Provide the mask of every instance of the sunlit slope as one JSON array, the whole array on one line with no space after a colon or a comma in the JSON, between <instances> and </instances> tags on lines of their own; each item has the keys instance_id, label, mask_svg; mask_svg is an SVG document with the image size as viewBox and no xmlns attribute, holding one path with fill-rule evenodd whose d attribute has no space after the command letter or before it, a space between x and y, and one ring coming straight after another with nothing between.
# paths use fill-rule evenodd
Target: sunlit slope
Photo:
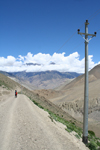
<instances>
[{"instance_id":1,"label":"sunlit slope","mask_svg":"<svg viewBox=\"0 0 100 150\"><path fill-rule=\"evenodd\" d=\"M81 75L68 84L64 86L58 91L56 91L60 94L51 96L49 100L56 104L57 105L62 109L71 115L75 118L80 121L83 121L83 115L84 97L84 80L85 76L83 75ZM99 136L100 137L99 131L100 127L100 65L96 65L89 73L89 116L88 114L89 120L89 128L95 132L97 136Z\"/></svg>"},{"instance_id":2,"label":"sunlit slope","mask_svg":"<svg viewBox=\"0 0 100 150\"><path fill-rule=\"evenodd\" d=\"M52 101L55 100L53 101L60 103L61 101L61 103L69 101L78 100L85 98L84 97L84 80L85 76L83 75L82 75L76 78L71 82L68 84L67 84L60 89L59 93L60 93L62 94L58 97L55 98L57 99L52 99L51 97ZM100 89L99 91L100 87L100 65L98 65L92 69L89 73L89 98L91 99L100 97Z\"/></svg>"},{"instance_id":3,"label":"sunlit slope","mask_svg":"<svg viewBox=\"0 0 100 150\"><path fill-rule=\"evenodd\" d=\"M2 86L9 89L9 90L13 90L12 89L14 90L16 87L20 87L20 84L17 83L6 76L0 73L0 86Z\"/></svg>"}]
</instances>

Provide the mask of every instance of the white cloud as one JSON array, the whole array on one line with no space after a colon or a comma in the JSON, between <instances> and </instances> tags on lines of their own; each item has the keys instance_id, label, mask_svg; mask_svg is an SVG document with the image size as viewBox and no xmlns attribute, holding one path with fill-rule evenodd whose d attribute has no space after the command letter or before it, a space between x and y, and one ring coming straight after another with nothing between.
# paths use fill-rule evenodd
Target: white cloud
<instances>
[{"instance_id":1,"label":"white cloud","mask_svg":"<svg viewBox=\"0 0 100 150\"><path fill-rule=\"evenodd\" d=\"M51 58L50 54L45 54L39 53L33 56L33 55L30 51L25 57L25 62L24 60L25 65L27 63L33 63L46 64Z\"/></svg>"},{"instance_id":2,"label":"white cloud","mask_svg":"<svg viewBox=\"0 0 100 150\"><path fill-rule=\"evenodd\" d=\"M0 66L13 66L14 62L15 64L16 59L12 56L7 56L7 58L1 57L0 58Z\"/></svg>"},{"instance_id":3,"label":"white cloud","mask_svg":"<svg viewBox=\"0 0 100 150\"><path fill-rule=\"evenodd\" d=\"M19 55L17 59L17 60L24 61L24 57L20 55Z\"/></svg>"},{"instance_id":4,"label":"white cloud","mask_svg":"<svg viewBox=\"0 0 100 150\"><path fill-rule=\"evenodd\" d=\"M45 70L54 70L66 72L73 72L84 73L84 66L85 60L84 58L80 60L80 56L77 51L73 53L68 56L65 56L65 53L54 53L53 55L47 54L37 53L39 54L34 55L30 52L25 56L23 56L19 55L18 58L11 56L6 57L8 58L0 57L0 70L9 72L24 71L26 70L28 72L47 71ZM89 55L89 70L95 66L96 65L98 65L93 62L93 55ZM26 63L34 63L41 64L41 66L36 65L36 66L31 65L26 65ZM50 65L49 66L50 62L54 62L55 64ZM99 61L98 63L100 63Z\"/></svg>"}]
</instances>

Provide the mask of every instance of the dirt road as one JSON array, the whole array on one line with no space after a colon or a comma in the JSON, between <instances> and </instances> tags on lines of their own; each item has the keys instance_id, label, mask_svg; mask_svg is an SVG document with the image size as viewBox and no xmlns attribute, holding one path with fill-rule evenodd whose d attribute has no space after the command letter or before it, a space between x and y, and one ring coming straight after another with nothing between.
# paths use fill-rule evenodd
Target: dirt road
<instances>
[{"instance_id":1,"label":"dirt road","mask_svg":"<svg viewBox=\"0 0 100 150\"><path fill-rule=\"evenodd\" d=\"M11 96L7 99L3 100L0 101L0 150L85 150L87 149L83 143L75 137L67 132L64 128L65 128L64 125L55 122L55 123L50 120L48 113L34 105L25 95L18 95L17 99L13 96Z\"/></svg>"}]
</instances>

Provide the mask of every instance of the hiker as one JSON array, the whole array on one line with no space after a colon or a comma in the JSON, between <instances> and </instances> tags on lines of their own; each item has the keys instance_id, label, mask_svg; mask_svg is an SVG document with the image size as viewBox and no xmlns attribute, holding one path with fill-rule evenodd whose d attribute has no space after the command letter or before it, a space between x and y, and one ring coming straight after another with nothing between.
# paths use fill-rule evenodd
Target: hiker
<instances>
[{"instance_id":1,"label":"hiker","mask_svg":"<svg viewBox=\"0 0 100 150\"><path fill-rule=\"evenodd\" d=\"M15 97L17 97L17 90L15 90Z\"/></svg>"}]
</instances>

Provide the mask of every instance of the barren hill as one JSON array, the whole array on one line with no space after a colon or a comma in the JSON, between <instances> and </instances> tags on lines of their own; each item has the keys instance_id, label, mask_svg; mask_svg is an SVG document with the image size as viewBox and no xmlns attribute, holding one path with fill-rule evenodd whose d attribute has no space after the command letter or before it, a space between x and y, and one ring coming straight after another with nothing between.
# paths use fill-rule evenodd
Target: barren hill
<instances>
[{"instance_id":1,"label":"barren hill","mask_svg":"<svg viewBox=\"0 0 100 150\"><path fill-rule=\"evenodd\" d=\"M100 65L95 66L93 69L90 70L89 75L89 83L97 80L100 79ZM61 90L65 90L76 86L82 85L84 82L84 75L81 75L76 78L70 83L64 86Z\"/></svg>"},{"instance_id":2,"label":"barren hill","mask_svg":"<svg viewBox=\"0 0 100 150\"><path fill-rule=\"evenodd\" d=\"M12 80L4 75L0 73L0 86L4 86L3 87L8 89L9 90L13 90L17 88L17 87L21 87L19 86L21 85L16 82Z\"/></svg>"},{"instance_id":3,"label":"barren hill","mask_svg":"<svg viewBox=\"0 0 100 150\"><path fill-rule=\"evenodd\" d=\"M89 73L90 75L94 75L94 76L96 79L100 79L100 64L96 66L92 69L91 70Z\"/></svg>"},{"instance_id":4,"label":"barren hill","mask_svg":"<svg viewBox=\"0 0 100 150\"><path fill-rule=\"evenodd\" d=\"M84 75L80 75L69 83L64 86L61 87L59 91L59 88L54 90L57 91L59 93L60 93L58 96L58 99L62 101L61 96L64 97L66 97L66 100L69 99L69 101L74 99L74 100L76 99L83 98L84 94L84 77L85 77ZM99 90L100 74L100 65L98 65L92 69L89 73L89 98L95 98L100 96ZM55 97L55 95L53 95L51 99ZM59 96L59 95L60 95L60 99ZM56 98L57 100L57 95ZM79 96L80 94L80 98ZM72 98L69 98L70 97Z\"/></svg>"},{"instance_id":5,"label":"barren hill","mask_svg":"<svg viewBox=\"0 0 100 150\"><path fill-rule=\"evenodd\" d=\"M48 98L50 101L57 105L62 109L71 115L75 118L80 121L83 121L83 114L84 96L84 75L80 75L82 76L79 76L69 83L57 89L51 91L49 90L40 92L37 94L43 95L44 93L44 97ZM100 65L96 65L89 73L89 126L93 125L92 126L92 128L95 128L96 133L100 135L98 132L98 131L100 128Z\"/></svg>"}]
</instances>

